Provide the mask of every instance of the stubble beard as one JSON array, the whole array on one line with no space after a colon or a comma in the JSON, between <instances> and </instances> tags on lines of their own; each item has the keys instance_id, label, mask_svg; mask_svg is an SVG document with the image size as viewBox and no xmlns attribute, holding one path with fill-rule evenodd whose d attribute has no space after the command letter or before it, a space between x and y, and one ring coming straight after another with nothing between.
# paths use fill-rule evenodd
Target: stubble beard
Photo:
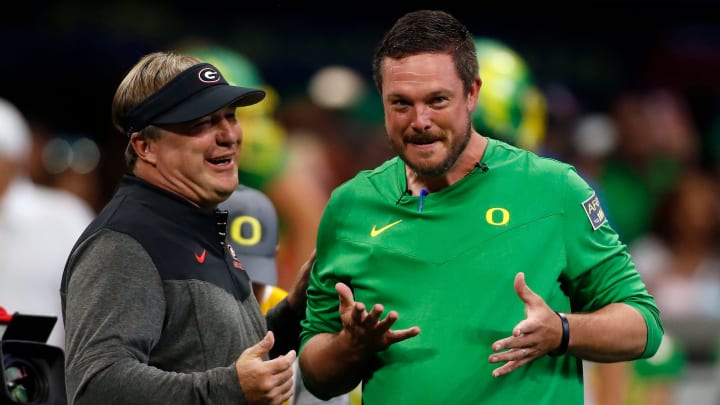
<instances>
[{"instance_id":1,"label":"stubble beard","mask_svg":"<svg viewBox=\"0 0 720 405\"><path fill-rule=\"evenodd\" d=\"M424 177L436 177L445 175L455 164L467 146L471 137L472 131L471 121L468 119L465 135L457 143L451 144L446 158L438 164L433 166L424 166L416 164L409 159L405 153L403 148L390 141L390 145L393 150L405 163L410 169L418 175Z\"/></svg>"}]
</instances>

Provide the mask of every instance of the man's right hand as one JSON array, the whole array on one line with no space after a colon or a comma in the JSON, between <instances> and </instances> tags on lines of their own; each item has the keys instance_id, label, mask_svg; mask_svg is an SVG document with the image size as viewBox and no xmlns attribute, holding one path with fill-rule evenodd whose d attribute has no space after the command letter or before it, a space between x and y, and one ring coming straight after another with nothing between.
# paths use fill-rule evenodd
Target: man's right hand
<instances>
[{"instance_id":1,"label":"man's right hand","mask_svg":"<svg viewBox=\"0 0 720 405\"><path fill-rule=\"evenodd\" d=\"M318 333L305 343L300 360L300 365L307 388L318 398L326 399L349 392L355 388L367 373L367 361L378 352L386 349L394 344L416 336L420 333L420 328L416 326L399 330L390 330L398 319L397 311L390 311L384 319L380 319L384 311L383 305L376 303L368 313L364 303L355 301L353 293L348 285L338 282L335 287L339 297L339 312L343 328L337 333Z\"/></svg>"},{"instance_id":2,"label":"man's right hand","mask_svg":"<svg viewBox=\"0 0 720 405\"><path fill-rule=\"evenodd\" d=\"M268 332L262 340L242 353L235 364L240 385L248 404L264 404L279 405L288 400L294 392L293 381L293 364L296 358L296 353L293 349L286 354L267 361L263 359L274 345L274 336L272 332Z\"/></svg>"},{"instance_id":3,"label":"man's right hand","mask_svg":"<svg viewBox=\"0 0 720 405\"><path fill-rule=\"evenodd\" d=\"M340 299L339 309L343 326L339 339L344 334L348 336L354 351L358 351L364 354L369 354L384 350L393 344L417 336L420 332L419 327L415 326L400 330L394 330L390 329L398 319L398 312L392 309L383 320L379 320L385 308L380 304L375 304L369 313L364 303L355 301L352 291L346 284L338 282L335 287Z\"/></svg>"}]
</instances>

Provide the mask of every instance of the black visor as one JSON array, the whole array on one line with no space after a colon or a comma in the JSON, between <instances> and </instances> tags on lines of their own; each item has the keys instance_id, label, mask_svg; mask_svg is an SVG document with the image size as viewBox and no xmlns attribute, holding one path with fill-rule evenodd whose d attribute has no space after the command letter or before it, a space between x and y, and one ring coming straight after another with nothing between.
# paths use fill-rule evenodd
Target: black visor
<instances>
[{"instance_id":1,"label":"black visor","mask_svg":"<svg viewBox=\"0 0 720 405\"><path fill-rule=\"evenodd\" d=\"M265 92L259 89L230 86L218 70L210 64L202 63L191 67L181 73L130 111L127 117L126 133L129 137L131 133L141 130L149 125L175 124L191 121L213 113L228 105L245 106L254 104L262 100L265 96Z\"/></svg>"}]
</instances>

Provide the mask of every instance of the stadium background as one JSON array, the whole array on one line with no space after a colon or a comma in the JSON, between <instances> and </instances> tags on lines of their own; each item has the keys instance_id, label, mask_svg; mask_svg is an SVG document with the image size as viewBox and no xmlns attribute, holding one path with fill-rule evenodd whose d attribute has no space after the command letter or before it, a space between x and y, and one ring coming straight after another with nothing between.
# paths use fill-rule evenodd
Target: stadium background
<instances>
[{"instance_id":1,"label":"stadium background","mask_svg":"<svg viewBox=\"0 0 720 405\"><path fill-rule=\"evenodd\" d=\"M661 87L677 90L687 102L704 145L715 144L720 132L713 132L720 121L720 1L708 0L641 0L530 3L513 1L489 2L394 2L390 5L359 2L314 4L280 1L259 3L218 1L214 2L170 2L150 1L45 1L5 4L0 17L0 96L13 101L32 121L44 123L52 133L81 134L95 140L100 148L103 197L110 197L123 166L122 153L126 140L115 132L110 123L110 103L119 80L141 55L194 39L207 40L234 49L249 58L260 71L265 82L276 90L281 104L306 95L309 79L320 69L329 65L344 65L358 71L370 84L372 48L397 18L408 10L442 7L462 20L476 36L501 39L522 55L529 66L536 84L544 91L559 85L571 90L587 110L606 110L621 91ZM712 389L715 370L707 363L693 369L683 388L689 393ZM706 167L720 167L716 154L708 146L702 152Z\"/></svg>"}]
</instances>

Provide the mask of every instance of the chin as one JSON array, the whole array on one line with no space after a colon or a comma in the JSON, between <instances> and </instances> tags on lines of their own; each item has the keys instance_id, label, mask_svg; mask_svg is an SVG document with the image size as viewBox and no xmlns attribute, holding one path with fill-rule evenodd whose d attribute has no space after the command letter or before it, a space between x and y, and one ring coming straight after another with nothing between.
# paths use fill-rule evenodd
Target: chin
<instances>
[{"instance_id":1,"label":"chin","mask_svg":"<svg viewBox=\"0 0 720 405\"><path fill-rule=\"evenodd\" d=\"M438 161L427 159L410 159L412 160L406 161L409 167L416 173L420 175L427 176L437 176L442 175L447 172L447 168L445 166L445 161Z\"/></svg>"},{"instance_id":2,"label":"chin","mask_svg":"<svg viewBox=\"0 0 720 405\"><path fill-rule=\"evenodd\" d=\"M230 196L235 190L237 186L237 184L233 185L235 186L230 187L226 187L218 188L216 191L216 193L222 200L223 201L230 197Z\"/></svg>"},{"instance_id":3,"label":"chin","mask_svg":"<svg viewBox=\"0 0 720 405\"><path fill-rule=\"evenodd\" d=\"M200 206L205 208L214 209L220 204L228 199L232 193L227 193L216 190L212 195L208 195L203 204L200 204Z\"/></svg>"}]
</instances>

